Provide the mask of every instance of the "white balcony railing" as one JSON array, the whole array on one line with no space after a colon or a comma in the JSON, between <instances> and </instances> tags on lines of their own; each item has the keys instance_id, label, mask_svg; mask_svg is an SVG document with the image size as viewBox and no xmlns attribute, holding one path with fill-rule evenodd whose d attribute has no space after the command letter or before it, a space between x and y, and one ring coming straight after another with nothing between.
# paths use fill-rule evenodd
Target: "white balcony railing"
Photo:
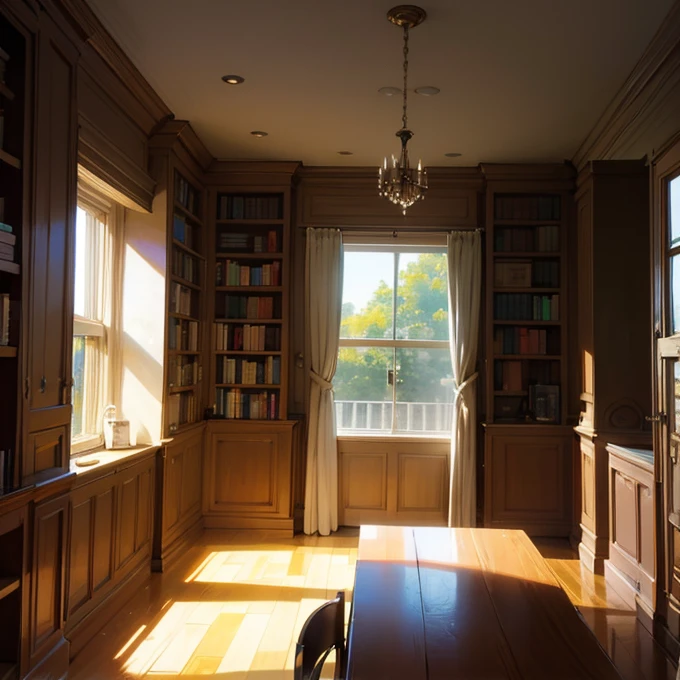
<instances>
[{"instance_id":1,"label":"white balcony railing","mask_svg":"<svg viewBox=\"0 0 680 680\"><path fill-rule=\"evenodd\" d=\"M392 411L393 405L391 401L335 401L337 430L341 432L374 431L392 432ZM432 402L396 402L396 430L410 432L425 432L429 433L438 432L446 433L451 431L452 419L452 403Z\"/></svg>"}]
</instances>

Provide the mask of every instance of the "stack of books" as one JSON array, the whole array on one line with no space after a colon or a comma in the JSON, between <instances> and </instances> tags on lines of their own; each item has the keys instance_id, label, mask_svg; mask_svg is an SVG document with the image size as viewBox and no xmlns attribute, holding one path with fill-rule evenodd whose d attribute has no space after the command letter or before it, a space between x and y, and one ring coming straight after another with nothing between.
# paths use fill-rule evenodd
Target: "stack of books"
<instances>
[{"instance_id":1,"label":"stack of books","mask_svg":"<svg viewBox=\"0 0 680 680\"><path fill-rule=\"evenodd\" d=\"M13 233L12 227L0 221L0 270L17 274L19 273L19 265L14 262L16 237Z\"/></svg>"}]
</instances>

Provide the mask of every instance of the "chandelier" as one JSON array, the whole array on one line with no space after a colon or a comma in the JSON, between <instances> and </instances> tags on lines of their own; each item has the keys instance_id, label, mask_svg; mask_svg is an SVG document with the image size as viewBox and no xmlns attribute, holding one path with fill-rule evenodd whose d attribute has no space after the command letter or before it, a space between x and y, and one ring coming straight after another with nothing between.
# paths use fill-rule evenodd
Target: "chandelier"
<instances>
[{"instance_id":1,"label":"chandelier","mask_svg":"<svg viewBox=\"0 0 680 680\"><path fill-rule=\"evenodd\" d=\"M403 28L404 43L403 52L404 59L403 64L404 73L403 80L403 104L402 127L395 134L401 141L401 151L399 159L392 155L390 166L385 156L383 165L379 170L379 195L400 206L405 216L407 208L423 198L428 186L427 171L422 169L420 160L416 169L410 167L407 145L414 133L408 128L407 113L408 44L410 29L420 24L426 17L426 12L417 6L409 5L401 5L390 9L386 16L392 23Z\"/></svg>"}]
</instances>

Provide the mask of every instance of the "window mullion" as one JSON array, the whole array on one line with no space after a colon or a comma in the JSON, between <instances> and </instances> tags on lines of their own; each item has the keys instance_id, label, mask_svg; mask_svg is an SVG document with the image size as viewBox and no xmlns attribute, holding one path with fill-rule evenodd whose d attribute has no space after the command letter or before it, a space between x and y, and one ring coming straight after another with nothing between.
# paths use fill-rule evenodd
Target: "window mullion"
<instances>
[{"instance_id":1,"label":"window mullion","mask_svg":"<svg viewBox=\"0 0 680 680\"><path fill-rule=\"evenodd\" d=\"M394 265L393 280L393 293L392 298L393 302L392 313L392 339L396 342L396 332L398 296L398 282L399 260L399 253L395 252L393 258ZM397 396L397 389L398 373L396 359L396 345L392 350L393 375L392 386L392 400L393 404L392 413L391 433L395 435L397 422L397 404L396 400Z\"/></svg>"}]
</instances>

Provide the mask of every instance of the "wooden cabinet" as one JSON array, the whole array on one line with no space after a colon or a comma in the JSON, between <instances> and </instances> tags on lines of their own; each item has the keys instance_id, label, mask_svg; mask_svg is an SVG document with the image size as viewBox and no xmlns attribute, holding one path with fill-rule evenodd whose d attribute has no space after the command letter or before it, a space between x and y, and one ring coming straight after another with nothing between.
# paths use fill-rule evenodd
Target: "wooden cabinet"
<instances>
[{"instance_id":1,"label":"wooden cabinet","mask_svg":"<svg viewBox=\"0 0 680 680\"><path fill-rule=\"evenodd\" d=\"M651 433L645 422L645 415L651 414L651 331L648 191L648 172L643 161L591 161L579 175L577 195L578 269L578 345L581 379L581 413L576 431L579 442L581 473L580 553L583 564L601 574L609 547L608 443L643 448L651 446Z\"/></svg>"},{"instance_id":2,"label":"wooden cabinet","mask_svg":"<svg viewBox=\"0 0 680 680\"><path fill-rule=\"evenodd\" d=\"M30 677L62 677L68 666L68 646L64 636L65 613L64 608L67 525L69 510L69 497L67 492L55 497L36 503L33 513L32 529L33 529L28 650L28 665L31 670Z\"/></svg>"},{"instance_id":3,"label":"wooden cabinet","mask_svg":"<svg viewBox=\"0 0 680 680\"><path fill-rule=\"evenodd\" d=\"M339 521L340 525L359 526L363 524L439 525L446 525L448 513L450 443L446 441L428 440L417 442L396 439L374 442L361 439L342 438L338 443L339 503Z\"/></svg>"},{"instance_id":4,"label":"wooden cabinet","mask_svg":"<svg viewBox=\"0 0 680 680\"><path fill-rule=\"evenodd\" d=\"M605 577L621 595L627 598L631 606L639 605L651 621L654 608L655 561L654 478L653 451L642 450L610 445L607 449L609 456L608 472L610 532L609 556L605 564Z\"/></svg>"},{"instance_id":5,"label":"wooden cabinet","mask_svg":"<svg viewBox=\"0 0 680 680\"><path fill-rule=\"evenodd\" d=\"M547 536L568 536L571 528L572 506L572 434L570 428L562 426L515 426L487 425L485 429L484 486L484 526L492 528L509 528L522 529L530 535Z\"/></svg>"},{"instance_id":6,"label":"wooden cabinet","mask_svg":"<svg viewBox=\"0 0 680 680\"><path fill-rule=\"evenodd\" d=\"M156 464L156 509L153 570L163 571L167 566L169 561L180 553L202 528L202 508L201 504L204 432L204 425L178 435L158 452Z\"/></svg>"},{"instance_id":7,"label":"wooden cabinet","mask_svg":"<svg viewBox=\"0 0 680 680\"><path fill-rule=\"evenodd\" d=\"M206 433L206 461L204 469L204 523L207 528L244 528L277 529L293 534L292 479L293 462L292 457L294 429L298 421L267 421L235 422L225 421L208 421Z\"/></svg>"},{"instance_id":8,"label":"wooden cabinet","mask_svg":"<svg viewBox=\"0 0 680 680\"><path fill-rule=\"evenodd\" d=\"M148 574L151 555L154 485L154 450L139 460L123 463L99 474L85 473L77 482L70 496L70 509L66 593L65 599L66 613L65 634L70 643L71 658L76 655L124 601L120 590L130 588L138 578Z\"/></svg>"},{"instance_id":9,"label":"wooden cabinet","mask_svg":"<svg viewBox=\"0 0 680 680\"><path fill-rule=\"evenodd\" d=\"M66 468L69 452L71 408L70 401L72 330L72 257L76 203L76 164L77 142L76 117L76 48L46 14L41 14L38 39L37 60L37 90L35 123L34 218L30 235L30 278L28 284L30 302L28 306L24 388L25 398L24 432L28 435L49 430L48 442L43 442L41 436L27 438L24 450L22 471L25 478L50 469Z\"/></svg>"}]
</instances>

